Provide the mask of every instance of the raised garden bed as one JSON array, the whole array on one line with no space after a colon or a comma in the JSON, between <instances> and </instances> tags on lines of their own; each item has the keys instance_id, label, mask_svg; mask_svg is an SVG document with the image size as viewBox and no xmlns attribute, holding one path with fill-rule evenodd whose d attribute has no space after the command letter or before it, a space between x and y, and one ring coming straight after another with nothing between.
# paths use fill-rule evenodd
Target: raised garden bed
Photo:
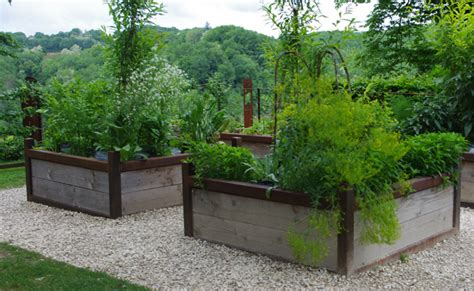
<instances>
[{"instance_id":1,"label":"raised garden bed","mask_svg":"<svg viewBox=\"0 0 474 291\"><path fill-rule=\"evenodd\" d=\"M120 163L120 152L108 152L108 161L63 154L41 150L32 149L33 139L25 139L25 157L27 200L61 208L112 218L117 218L123 215L130 214L152 209L174 206L182 204L182 192L181 161L188 156L184 154L165 157L159 157L141 161L129 161Z\"/></svg>"},{"instance_id":2,"label":"raised garden bed","mask_svg":"<svg viewBox=\"0 0 474 291\"><path fill-rule=\"evenodd\" d=\"M461 176L461 204L462 206L474 208L474 153L468 152L463 155L462 169Z\"/></svg>"},{"instance_id":3,"label":"raised garden bed","mask_svg":"<svg viewBox=\"0 0 474 291\"><path fill-rule=\"evenodd\" d=\"M268 199L266 193L268 186L248 183L209 179L203 179L203 187L196 186L196 181L191 174L190 165L183 164L183 187L185 235L227 245L252 252L265 254L279 259L296 262L286 237L289 225L307 216L311 211L310 195L274 189ZM459 230L459 220L460 202L459 193L454 186L444 187L442 179L429 177L416 179L410 181L415 192L405 197L395 192L394 196L398 205L397 214L401 229L401 238L393 245L362 244L361 239L361 220L352 191L340 193L340 203L343 216L343 231L338 234L334 233L327 241L329 252L327 257L318 266L343 274L348 274L365 270L392 259L398 259L400 255L422 250L447 237L456 234ZM321 205L322 210L326 207Z\"/></svg>"},{"instance_id":4,"label":"raised garden bed","mask_svg":"<svg viewBox=\"0 0 474 291\"><path fill-rule=\"evenodd\" d=\"M220 133L220 140L230 145L237 146L241 146L247 148L255 155L259 157L262 157L270 153L271 153L271 145L273 141L273 137L266 135L252 135L233 133Z\"/></svg>"}]
</instances>

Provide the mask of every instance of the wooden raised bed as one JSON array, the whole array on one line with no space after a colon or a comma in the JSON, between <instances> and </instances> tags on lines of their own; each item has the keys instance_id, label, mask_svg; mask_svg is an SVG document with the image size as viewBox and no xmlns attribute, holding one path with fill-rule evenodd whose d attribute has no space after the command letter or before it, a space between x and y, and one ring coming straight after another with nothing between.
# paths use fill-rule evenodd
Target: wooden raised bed
<instances>
[{"instance_id":1,"label":"wooden raised bed","mask_svg":"<svg viewBox=\"0 0 474 291\"><path fill-rule=\"evenodd\" d=\"M241 146L249 149L252 153L258 157L262 157L266 155L271 153L271 145L274 139L270 136L264 135L251 135L232 133L220 133L220 140L230 145L235 146Z\"/></svg>"},{"instance_id":2,"label":"wooden raised bed","mask_svg":"<svg viewBox=\"0 0 474 291\"><path fill-rule=\"evenodd\" d=\"M309 195L274 189L269 200L266 196L267 186L247 183L210 179L204 179L202 188L197 186L190 170L190 165L183 164L183 187L185 235L227 245L252 252L260 253L284 260L295 262L292 251L287 242L288 226L298 220L304 219L312 211ZM361 244L361 223L353 192L348 191L340 194L340 203L343 214L343 231L339 234L334 233L328 240L329 255L317 266L346 275L364 270L393 259L398 259L400 255L422 250L447 237L456 234L459 230L459 218L460 204L459 193L454 186L443 187L441 178L428 178L412 180L412 186L416 192L404 197L394 193L398 206L397 213L401 229L401 238L393 245Z\"/></svg>"},{"instance_id":3,"label":"wooden raised bed","mask_svg":"<svg viewBox=\"0 0 474 291\"><path fill-rule=\"evenodd\" d=\"M108 161L102 161L94 159L40 150L32 149L33 139L25 139L25 154L27 200L61 208L112 218L117 218L123 215L130 214L152 209L174 206L182 204L182 192L181 161L188 156L184 154L166 157L151 158L143 161L129 161L120 163L120 152L108 152Z\"/></svg>"},{"instance_id":4,"label":"wooden raised bed","mask_svg":"<svg viewBox=\"0 0 474 291\"><path fill-rule=\"evenodd\" d=\"M469 153L464 153L463 158L461 176L461 205L465 207L469 207L474 208L474 153L468 152Z\"/></svg>"}]
</instances>

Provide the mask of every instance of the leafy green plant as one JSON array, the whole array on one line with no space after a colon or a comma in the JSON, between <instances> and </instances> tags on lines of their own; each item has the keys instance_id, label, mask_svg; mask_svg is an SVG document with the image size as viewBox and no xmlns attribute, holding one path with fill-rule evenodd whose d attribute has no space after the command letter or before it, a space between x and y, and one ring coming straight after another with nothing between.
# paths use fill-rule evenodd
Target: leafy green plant
<instances>
[{"instance_id":1,"label":"leafy green plant","mask_svg":"<svg viewBox=\"0 0 474 291\"><path fill-rule=\"evenodd\" d=\"M254 166L255 164L255 159L252 153L248 149L240 147L232 147L223 143L210 144L202 143L195 143L191 150L192 154L188 161L194 165L195 169L195 173L198 178L214 178L235 181L240 181L249 182L256 179L255 175L251 171L247 171L249 165Z\"/></svg>"},{"instance_id":2,"label":"leafy green plant","mask_svg":"<svg viewBox=\"0 0 474 291\"><path fill-rule=\"evenodd\" d=\"M113 33L105 37L110 64L118 83L120 92L124 94L130 81L131 76L135 72L149 60L153 55L153 49L158 39L157 32L145 25L153 24L152 20L156 15L160 15L164 13L163 4L159 4L153 0L108 0L109 12L114 22Z\"/></svg>"},{"instance_id":3,"label":"leafy green plant","mask_svg":"<svg viewBox=\"0 0 474 291\"><path fill-rule=\"evenodd\" d=\"M394 131L396 124L389 111L375 102L353 101L346 95L330 95L323 98L315 98L303 106L296 107L292 114L288 114L286 125L281 130L276 151L276 158L280 165L278 175L280 186L285 189L308 193L316 207L322 201L329 201L333 206L334 211L338 212L338 192L347 190L347 184L354 189L364 222L363 239L369 243L392 243L399 237L399 228L396 216L392 184L398 182L404 184L406 176L399 162L408 149L401 143L399 134ZM293 250L298 253L302 250Z\"/></svg>"},{"instance_id":4,"label":"leafy green plant","mask_svg":"<svg viewBox=\"0 0 474 291\"><path fill-rule=\"evenodd\" d=\"M68 84L62 84L56 81L52 82L51 86L46 94L44 107L41 111L45 118L46 124L44 134L44 144L46 148L56 151L60 151L61 145L65 144L69 145L71 154L85 156L91 155L94 149L94 145L98 140L97 132L107 127L107 117L113 109L110 96L113 94L113 88L105 82L101 81L86 83L76 80Z\"/></svg>"},{"instance_id":5,"label":"leafy green plant","mask_svg":"<svg viewBox=\"0 0 474 291\"><path fill-rule=\"evenodd\" d=\"M410 177L423 176L433 176L445 174L456 174L462 153L469 149L468 143L460 134L452 133L429 133L408 138L405 143L409 149L408 153L404 157L401 162L406 166Z\"/></svg>"},{"instance_id":6,"label":"leafy green plant","mask_svg":"<svg viewBox=\"0 0 474 291\"><path fill-rule=\"evenodd\" d=\"M472 13L474 6L471 0L461 0L457 1L443 1L434 7L433 10L439 12L430 26L426 34L429 43L436 51L436 59L444 70L443 79L443 86L445 90L445 95L451 97L450 101L456 109L457 117L455 118L457 131L474 140L474 104L473 100L474 76L472 68L473 64L474 46L474 14Z\"/></svg>"},{"instance_id":7,"label":"leafy green plant","mask_svg":"<svg viewBox=\"0 0 474 291\"><path fill-rule=\"evenodd\" d=\"M22 137L15 136L11 135L6 135L8 136L4 136L0 137L0 160L16 160L20 159L23 155L23 141Z\"/></svg>"},{"instance_id":8,"label":"leafy green plant","mask_svg":"<svg viewBox=\"0 0 474 291\"><path fill-rule=\"evenodd\" d=\"M254 163L249 164L245 164L248 168L245 173L251 173L255 178L251 182L269 184L275 187L278 183L278 179L275 174L277 171L276 164L274 163L274 159L272 155L267 155L262 158L256 159Z\"/></svg>"},{"instance_id":9,"label":"leafy green plant","mask_svg":"<svg viewBox=\"0 0 474 291\"><path fill-rule=\"evenodd\" d=\"M267 118L263 118L259 121L254 121L252 126L247 128L243 128L241 132L244 134L251 134L266 135L270 135L272 134L273 126L273 122L271 119Z\"/></svg>"}]
</instances>

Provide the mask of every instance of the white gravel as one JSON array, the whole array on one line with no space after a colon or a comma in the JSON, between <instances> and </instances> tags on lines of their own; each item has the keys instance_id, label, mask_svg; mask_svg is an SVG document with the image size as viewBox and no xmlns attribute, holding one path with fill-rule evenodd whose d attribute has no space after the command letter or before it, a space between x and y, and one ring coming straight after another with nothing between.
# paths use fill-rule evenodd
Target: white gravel
<instances>
[{"instance_id":1,"label":"white gravel","mask_svg":"<svg viewBox=\"0 0 474 291\"><path fill-rule=\"evenodd\" d=\"M78 266L106 272L116 277L154 288L180 288L184 287L208 289L225 288L261 288L265 289L284 288L294 289L307 288L328 288L332 287L351 289L357 288L438 289L474 289L474 211L464 207L461 212L461 231L458 236L447 239L428 250L409 256L408 262L404 263L398 261L348 278L322 270L273 260L269 258L183 236L182 207L163 209L125 217L117 220L106 219L54 208L26 201L25 188L0 191L0 240L31 250L36 251L46 256Z\"/></svg>"}]
</instances>

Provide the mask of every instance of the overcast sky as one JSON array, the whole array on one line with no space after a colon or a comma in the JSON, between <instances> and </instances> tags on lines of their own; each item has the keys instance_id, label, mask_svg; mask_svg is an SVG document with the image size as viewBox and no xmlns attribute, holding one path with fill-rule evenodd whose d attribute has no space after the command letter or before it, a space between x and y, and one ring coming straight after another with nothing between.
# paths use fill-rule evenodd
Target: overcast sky
<instances>
[{"instance_id":1,"label":"overcast sky","mask_svg":"<svg viewBox=\"0 0 474 291\"><path fill-rule=\"evenodd\" d=\"M11 7L6 0L0 0L0 31L16 32L20 31L32 36L35 32L41 32L49 34L61 31L68 31L75 27L84 30L97 29L104 25L111 26L111 19L108 14L108 9L103 0L13 0ZM166 8L167 14L156 19L155 23L161 26L183 28L203 27L207 21L213 27L230 24L236 25L265 34L276 36L277 34L267 20L261 8L265 4L272 0L162 0ZM322 13L328 17L321 20L322 24L321 30L333 30L333 24L339 17L332 0L322 0L321 8ZM372 10L374 3L370 4L351 5L353 15L362 25L368 13ZM348 7L343 7L340 12L346 11Z\"/></svg>"}]
</instances>

